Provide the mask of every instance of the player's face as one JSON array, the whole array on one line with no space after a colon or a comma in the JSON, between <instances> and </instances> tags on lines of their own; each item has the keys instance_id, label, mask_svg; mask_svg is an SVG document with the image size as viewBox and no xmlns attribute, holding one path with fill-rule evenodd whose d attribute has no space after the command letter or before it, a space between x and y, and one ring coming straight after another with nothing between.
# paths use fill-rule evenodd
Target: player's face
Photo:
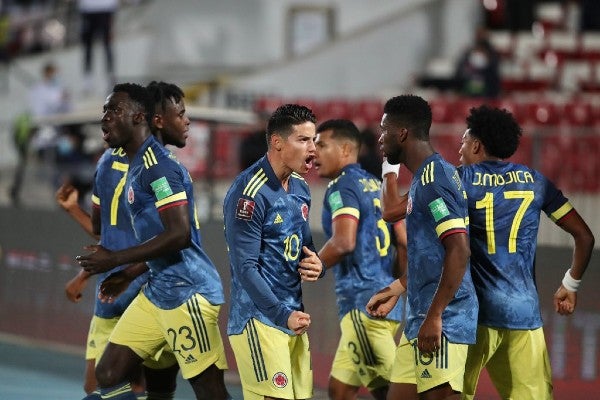
<instances>
[{"instance_id":1,"label":"player's face","mask_svg":"<svg viewBox=\"0 0 600 400\"><path fill-rule=\"evenodd\" d=\"M305 122L298 125L293 125L292 132L286 139L282 140L281 156L285 165L294 172L304 174L308 172L312 167L316 151L314 142L316 134L316 128L314 123L310 122Z\"/></svg>"},{"instance_id":2,"label":"player's face","mask_svg":"<svg viewBox=\"0 0 600 400\"><path fill-rule=\"evenodd\" d=\"M467 129L462 136L460 150L459 148L460 161L462 165L468 165L477 162L475 158L474 147L476 139L469 133L469 129Z\"/></svg>"},{"instance_id":3,"label":"player's face","mask_svg":"<svg viewBox=\"0 0 600 400\"><path fill-rule=\"evenodd\" d=\"M317 134L315 143L316 151L316 157L314 163L316 169L319 176L332 179L338 176L340 172L339 160L341 159L342 153L342 147L340 143L332 137L334 131L330 130L326 130Z\"/></svg>"},{"instance_id":4,"label":"player's face","mask_svg":"<svg viewBox=\"0 0 600 400\"><path fill-rule=\"evenodd\" d=\"M380 148L384 157L386 157L389 163L394 164L398 164L404 162L404 152L401 145L400 134L407 130L404 128L399 128L393 125L386 114L383 114L380 126L381 126L381 134L379 140Z\"/></svg>"},{"instance_id":5,"label":"player's face","mask_svg":"<svg viewBox=\"0 0 600 400\"><path fill-rule=\"evenodd\" d=\"M190 122L189 118L187 116L184 102L182 98L179 102L174 102L171 100L166 102L166 108L164 112L158 115L157 127L161 130L163 141L165 145L169 144L181 148L185 146L187 141Z\"/></svg>"},{"instance_id":6,"label":"player's face","mask_svg":"<svg viewBox=\"0 0 600 400\"><path fill-rule=\"evenodd\" d=\"M103 107L103 113L101 121L101 127L103 134L103 140L112 148L124 147L130 140L133 133L134 123L134 114L139 113L138 108L131 100L126 92L113 92L107 98Z\"/></svg>"}]
</instances>

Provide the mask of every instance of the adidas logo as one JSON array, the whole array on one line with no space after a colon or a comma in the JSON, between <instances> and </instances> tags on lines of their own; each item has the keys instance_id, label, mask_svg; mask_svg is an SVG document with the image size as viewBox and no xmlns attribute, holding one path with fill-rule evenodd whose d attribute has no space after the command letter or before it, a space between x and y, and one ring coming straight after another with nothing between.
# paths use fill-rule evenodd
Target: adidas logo
<instances>
[{"instance_id":1,"label":"adidas logo","mask_svg":"<svg viewBox=\"0 0 600 400\"><path fill-rule=\"evenodd\" d=\"M427 369L425 369L422 373L420 377L423 378L432 378L432 377Z\"/></svg>"},{"instance_id":2,"label":"adidas logo","mask_svg":"<svg viewBox=\"0 0 600 400\"><path fill-rule=\"evenodd\" d=\"M190 364L198 361L194 358L193 355L189 354L186 358L185 360L185 364Z\"/></svg>"},{"instance_id":3,"label":"adidas logo","mask_svg":"<svg viewBox=\"0 0 600 400\"><path fill-rule=\"evenodd\" d=\"M96 348L96 345L94 340L91 340L88 345L90 346L88 347L95 348Z\"/></svg>"},{"instance_id":4,"label":"adidas logo","mask_svg":"<svg viewBox=\"0 0 600 400\"><path fill-rule=\"evenodd\" d=\"M279 213L277 213L277 215L274 221L275 224L282 223L283 223L283 220Z\"/></svg>"}]
</instances>

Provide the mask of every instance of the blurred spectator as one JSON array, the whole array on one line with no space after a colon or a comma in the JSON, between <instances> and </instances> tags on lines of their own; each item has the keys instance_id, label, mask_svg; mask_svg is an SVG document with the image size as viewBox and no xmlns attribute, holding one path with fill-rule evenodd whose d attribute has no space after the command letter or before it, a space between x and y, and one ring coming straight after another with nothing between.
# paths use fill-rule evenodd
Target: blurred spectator
<instances>
[{"instance_id":1,"label":"blurred spectator","mask_svg":"<svg viewBox=\"0 0 600 400\"><path fill-rule=\"evenodd\" d=\"M88 199L87 192L91 191L95 166L93 156L85 152L84 145L85 137L81 131L81 125L66 125L61 127L61 130L57 138L55 146L55 157L56 169L54 179L54 186L57 188L64 184L70 184L76 188L80 194L79 200L86 203L81 203L81 207L87 206Z\"/></svg>"},{"instance_id":2,"label":"blurred spectator","mask_svg":"<svg viewBox=\"0 0 600 400\"><path fill-rule=\"evenodd\" d=\"M378 138L375 132L368 127L361 132L361 146L358 158L358 162L362 168L377 177L381 177L382 155L378 148Z\"/></svg>"},{"instance_id":3,"label":"blurred spectator","mask_svg":"<svg viewBox=\"0 0 600 400\"><path fill-rule=\"evenodd\" d=\"M506 25L511 32L530 31L535 20L535 13L537 0L504 0L505 4L505 11ZM592 0L597 1L599 0Z\"/></svg>"},{"instance_id":4,"label":"blurred spectator","mask_svg":"<svg viewBox=\"0 0 600 400\"><path fill-rule=\"evenodd\" d=\"M266 126L271 113L265 110L257 110L258 120L257 125L254 130L245 136L240 142L239 155L239 166L240 170L244 170L253 164L259 159L267 153Z\"/></svg>"},{"instance_id":5,"label":"blurred spectator","mask_svg":"<svg viewBox=\"0 0 600 400\"><path fill-rule=\"evenodd\" d=\"M58 67L52 62L48 62L43 66L42 73L42 79L31 87L29 94L29 111L34 119L48 116L69 111L71 107L69 96L67 91L58 78ZM42 155L48 148L52 146L56 136L56 128L49 126L40 126L32 140L31 145L32 149Z\"/></svg>"},{"instance_id":6,"label":"blurred spectator","mask_svg":"<svg viewBox=\"0 0 600 400\"><path fill-rule=\"evenodd\" d=\"M580 16L580 28L581 32L594 31L600 31L600 0L580 0Z\"/></svg>"},{"instance_id":7,"label":"blurred spectator","mask_svg":"<svg viewBox=\"0 0 600 400\"><path fill-rule=\"evenodd\" d=\"M9 195L13 206L18 207L20 204L20 194L24 177L25 169L26 169L29 150L29 145L34 129L29 112L24 112L16 117L12 127L13 139L13 143L17 152L17 164L14 171L13 180L9 190Z\"/></svg>"},{"instance_id":8,"label":"blurred spectator","mask_svg":"<svg viewBox=\"0 0 600 400\"><path fill-rule=\"evenodd\" d=\"M475 40L472 46L466 50L460 58L455 71L455 80L458 91L465 96L474 97L479 97L494 98L499 95L501 87L501 81L499 67L499 55L488 40L487 31L484 27L479 27L476 31Z\"/></svg>"},{"instance_id":9,"label":"blurred spectator","mask_svg":"<svg viewBox=\"0 0 600 400\"><path fill-rule=\"evenodd\" d=\"M112 43L113 41L113 20L119 6L119 0L79 0L78 5L81 18L81 40L84 47L84 90L89 93L93 90L92 67L93 60L92 56L94 40L98 34L102 38L105 53L106 71L108 77L108 86L111 87L116 83L114 69L114 63Z\"/></svg>"}]
</instances>

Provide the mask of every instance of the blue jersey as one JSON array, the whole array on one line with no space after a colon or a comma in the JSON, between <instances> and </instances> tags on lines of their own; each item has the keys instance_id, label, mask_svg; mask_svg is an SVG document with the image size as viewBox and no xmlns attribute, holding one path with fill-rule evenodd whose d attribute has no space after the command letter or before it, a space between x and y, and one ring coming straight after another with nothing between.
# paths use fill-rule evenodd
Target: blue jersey
<instances>
[{"instance_id":1,"label":"blue jersey","mask_svg":"<svg viewBox=\"0 0 600 400\"><path fill-rule=\"evenodd\" d=\"M107 149L97 163L92 194L92 203L94 208L99 208L101 221L100 244L107 249L115 251L130 247L137 244L126 208L122 204L123 191L128 167L127 159L123 149ZM97 275L95 308L94 315L103 318L113 318L121 315L133 299L138 294L141 287L146 281L148 277L147 273L143 274L135 279L129 286L126 291L116 298L114 303L102 303L98 298L99 286L105 278L115 272L122 270L125 266L120 266L112 270Z\"/></svg>"},{"instance_id":2,"label":"blue jersey","mask_svg":"<svg viewBox=\"0 0 600 400\"><path fill-rule=\"evenodd\" d=\"M203 295L211 304L216 305L224 303L223 289L220 277L214 265L202 248L198 221L195 210L192 181L187 169L176 160L172 153L160 144L154 137L150 136L143 144L131 162L125 185L127 192L125 196L136 238L140 242L146 242L164 231L159 212L167 208L188 205L191 231L191 243L189 247L165 256L147 260L150 271L148 283L144 288L144 293L153 304L162 309L173 309L181 305L197 292Z\"/></svg>"},{"instance_id":3,"label":"blue jersey","mask_svg":"<svg viewBox=\"0 0 600 400\"><path fill-rule=\"evenodd\" d=\"M467 204L460 179L456 168L443 159L439 154L435 153L426 159L415 173L410 187L406 218L408 263L408 281L407 294L409 306L405 333L408 339L416 339L420 327L431 304L442 274L445 252L442 240L450 234L466 234ZM478 308L477 299L468 264L463 280L455 295L442 314L442 332L451 343L475 344Z\"/></svg>"},{"instance_id":4,"label":"blue jersey","mask_svg":"<svg viewBox=\"0 0 600 400\"><path fill-rule=\"evenodd\" d=\"M487 326L511 329L535 329L542 326L537 290L535 280L534 263L540 215L542 210L556 221L564 216L574 208L557 188L540 173L523 165L500 161L492 161L464 166L459 168L468 198L470 233L472 274L480 305L479 323Z\"/></svg>"},{"instance_id":5,"label":"blue jersey","mask_svg":"<svg viewBox=\"0 0 600 400\"><path fill-rule=\"evenodd\" d=\"M300 175L293 173L289 178L287 192L273 171L266 155L235 178L225 197L224 204L225 233L231 269L231 301L228 325L228 334L240 334L249 319L255 318L267 325L290 334L294 333L287 328L287 320L292 311L303 311L301 283L299 272L299 263L304 256L302 246L306 246L315 251L309 227L310 192L307 183Z\"/></svg>"},{"instance_id":6,"label":"blue jersey","mask_svg":"<svg viewBox=\"0 0 600 400\"><path fill-rule=\"evenodd\" d=\"M341 174L329 183L325 195L322 216L322 225L327 238L331 238L333 221L338 218L353 218L358 222L355 248L353 252L345 256L340 263L333 267L335 278L335 289L339 315L340 319L354 308L363 311L374 292L374 288L383 287L390 284L394 279L392 273L395 261L395 253L391 247L391 229L382 218L380 197L381 183L376 177L364 170L357 164L352 164L343 168ZM400 300L387 318L393 320L400 321L402 317L403 300Z\"/></svg>"}]
</instances>

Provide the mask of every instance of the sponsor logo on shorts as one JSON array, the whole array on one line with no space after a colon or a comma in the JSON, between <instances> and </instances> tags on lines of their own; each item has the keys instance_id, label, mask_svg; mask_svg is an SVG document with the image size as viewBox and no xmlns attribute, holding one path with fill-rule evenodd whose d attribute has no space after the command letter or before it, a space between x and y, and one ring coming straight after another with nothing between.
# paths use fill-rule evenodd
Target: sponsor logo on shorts
<instances>
[{"instance_id":1,"label":"sponsor logo on shorts","mask_svg":"<svg viewBox=\"0 0 600 400\"><path fill-rule=\"evenodd\" d=\"M282 372L278 372L273 376L272 380L273 384L278 388L283 388L287 386L288 380L287 376Z\"/></svg>"},{"instance_id":2,"label":"sponsor logo on shorts","mask_svg":"<svg viewBox=\"0 0 600 400\"><path fill-rule=\"evenodd\" d=\"M428 370L426 369L421 373L420 377L423 378L432 378L432 377Z\"/></svg>"},{"instance_id":3,"label":"sponsor logo on shorts","mask_svg":"<svg viewBox=\"0 0 600 400\"><path fill-rule=\"evenodd\" d=\"M185 364L189 364L197 362L197 359L190 354L186 357L185 362Z\"/></svg>"}]
</instances>

